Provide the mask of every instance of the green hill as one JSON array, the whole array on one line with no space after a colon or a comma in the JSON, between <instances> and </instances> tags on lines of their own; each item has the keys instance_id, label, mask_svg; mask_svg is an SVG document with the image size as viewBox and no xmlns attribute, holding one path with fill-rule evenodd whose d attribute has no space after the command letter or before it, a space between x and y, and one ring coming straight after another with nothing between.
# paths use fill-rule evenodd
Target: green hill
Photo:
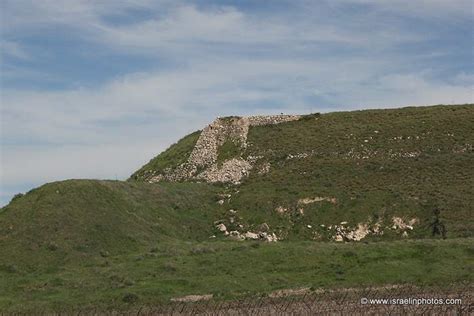
<instances>
[{"instance_id":1,"label":"green hill","mask_svg":"<svg viewBox=\"0 0 474 316\"><path fill-rule=\"evenodd\" d=\"M46 184L14 199L0 210L0 280L0 311L46 311L85 307L106 309L112 306L127 309L132 304L156 304L181 295L212 293L216 299L227 299L249 295L259 295L279 289L306 286L314 288L409 283L447 284L473 279L472 253L474 190L474 105L455 105L288 116L220 118L204 129L187 136L150 161L125 181L70 180Z\"/></svg>"},{"instance_id":2,"label":"green hill","mask_svg":"<svg viewBox=\"0 0 474 316\"><path fill-rule=\"evenodd\" d=\"M284 239L313 239L328 240L335 236L335 231L326 228L345 222L354 229L361 223L371 226L378 222L384 231L384 238L395 238L404 232L386 229L394 225L393 218L416 221L413 231L406 232L412 237L429 237L432 231L432 224L437 216L446 227L448 236L455 237L472 236L474 222L469 220L474 203L474 157L473 153L474 129L474 107L470 105L447 106L418 107L384 110L371 110L307 115L293 121L277 124L250 126L244 147L233 144L240 139L224 134L217 149L217 160L214 164L198 165L199 172L178 181L200 181L203 174L225 163L218 157L248 161L252 167L237 186L227 184L224 192L233 196L225 201L224 207L238 211L238 221L234 217L234 223L230 223L231 214L225 214L224 224L236 231L240 223L247 229L253 229L265 222ZM131 181L155 182L153 176L163 174L166 168L173 170L179 169L191 154L199 134L195 133L186 137L155 158L131 177ZM181 159L174 164L168 158L179 152ZM233 118L229 118L218 124L225 126ZM320 200L306 204L304 200Z\"/></svg>"}]
</instances>

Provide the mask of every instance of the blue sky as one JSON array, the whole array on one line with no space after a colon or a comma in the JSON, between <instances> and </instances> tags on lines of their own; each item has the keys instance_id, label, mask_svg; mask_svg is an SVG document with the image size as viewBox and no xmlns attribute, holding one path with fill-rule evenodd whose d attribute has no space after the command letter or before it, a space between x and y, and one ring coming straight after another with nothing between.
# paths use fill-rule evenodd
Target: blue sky
<instances>
[{"instance_id":1,"label":"blue sky","mask_svg":"<svg viewBox=\"0 0 474 316\"><path fill-rule=\"evenodd\" d=\"M435 104L472 103L474 78L473 55L473 0L355 0L287 1L169 1L1 0L1 186L0 205L6 204L15 193L23 192L47 182L70 178L124 179L155 155L186 134L203 127L217 116L277 113L303 113Z\"/></svg>"}]
</instances>

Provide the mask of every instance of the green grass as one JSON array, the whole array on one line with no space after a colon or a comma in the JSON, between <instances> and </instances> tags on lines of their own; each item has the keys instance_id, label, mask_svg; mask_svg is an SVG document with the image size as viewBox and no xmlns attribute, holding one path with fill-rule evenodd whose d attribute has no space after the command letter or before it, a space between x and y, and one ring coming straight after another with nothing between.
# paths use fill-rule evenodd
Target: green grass
<instances>
[{"instance_id":1,"label":"green grass","mask_svg":"<svg viewBox=\"0 0 474 316\"><path fill-rule=\"evenodd\" d=\"M235 140L233 140L228 138L218 149L218 153L217 162L220 165L227 160L240 157L242 152L241 146L242 145Z\"/></svg>"},{"instance_id":2,"label":"green grass","mask_svg":"<svg viewBox=\"0 0 474 316\"><path fill-rule=\"evenodd\" d=\"M81 180L69 180L48 184L33 190L0 210L0 238L1 249L9 252L9 257L20 261L25 260L21 256L29 257L28 251L33 250L46 254L42 259L46 260L51 257L60 258L67 254L81 256L87 254L97 254L102 251L112 254L117 254L136 249L144 244L172 239L189 240L207 240L212 230L212 223L217 216L216 199L217 188L204 184L182 183L167 183L156 185L144 183L135 183L115 181ZM47 248L56 248L53 252ZM32 261L30 265L34 266L36 262Z\"/></svg>"},{"instance_id":3,"label":"green grass","mask_svg":"<svg viewBox=\"0 0 474 316\"><path fill-rule=\"evenodd\" d=\"M200 135L200 130L186 136L182 139L157 156L152 159L132 175L131 174L130 180L134 180L145 181L155 174L158 174L167 168L173 169L185 162L186 162L194 147Z\"/></svg>"},{"instance_id":4,"label":"green grass","mask_svg":"<svg viewBox=\"0 0 474 316\"><path fill-rule=\"evenodd\" d=\"M358 287L393 284L444 285L459 282L472 282L473 268L472 262L473 256L472 239L426 240L349 244L310 242L284 242L273 244L262 244L254 242L185 242L181 241L154 243L123 255L96 256L87 260L68 261L55 269L45 266L39 266L33 272L17 263L14 271L7 269L8 257L1 258L0 311L68 310L92 307L106 310L110 308L126 309L132 307L121 300L128 292L138 296L137 304L151 305L169 302L169 298L192 294L213 294L216 299L232 299L265 294L278 289L303 287L324 288Z\"/></svg>"},{"instance_id":5,"label":"green grass","mask_svg":"<svg viewBox=\"0 0 474 316\"><path fill-rule=\"evenodd\" d=\"M228 139L219 149L219 162L238 156L261 156L252 172L239 186L188 182L148 184L145 180L166 168L175 168L188 158L199 136L199 131L187 136L145 165L126 181L70 180L47 184L14 198L0 213L0 311L14 312L96 307L106 310L111 307L130 308L122 299L127 293L138 295L138 304L157 304L173 297L191 294L214 294L218 300L258 295L282 288L309 287L344 287L406 283L440 285L463 281L472 282L474 253L473 242L474 223L472 216L474 201L473 105L459 105L333 113L305 116L299 121L249 128L248 147L244 150ZM350 225L382 219L384 235L368 237L361 242L347 243L330 242L334 233L326 228L346 220ZM230 230L257 231L265 222L282 240L275 244L230 241L215 229L215 222L223 222ZM389 229L392 216L420 219L407 239L401 240L401 233ZM436 208L440 209L439 219L447 227L447 239L432 238L430 224L434 222ZM325 201L303 206L303 214L299 212L298 198L329 197L337 199L336 204ZM269 173L258 173L259 168L269 162ZM287 159L288 155L296 155L308 152L308 157ZM283 215L274 211L279 205L288 209ZM417 157L400 157L399 154L418 152ZM232 194L221 206L222 194Z\"/></svg>"},{"instance_id":6,"label":"green grass","mask_svg":"<svg viewBox=\"0 0 474 316\"><path fill-rule=\"evenodd\" d=\"M392 216L419 218L420 223L413 233L413 237L426 237L430 235L430 224L433 220L433 210L438 207L441 211L440 218L446 226L450 237L473 236L474 222L471 215L474 202L474 158L472 147L474 136L474 105L460 105L332 113L309 116L297 121L275 125L251 127L248 137L249 147L243 156L263 156L256 168L268 162L271 166L269 173L263 175L253 172L237 189L229 188L229 192L235 192L228 207L239 211L239 215L250 223L259 224L264 222L288 235L289 239L302 239L302 226L333 225L345 220L353 225L371 218L382 218L385 225L389 225ZM298 216L296 201L302 197L335 197L339 203L335 205L325 202L304 207L306 215ZM290 209L290 215L278 216L274 210L278 205ZM390 154L419 152L419 157L405 158ZM288 159L288 154L295 154L310 153L309 157ZM351 153L362 158L357 159L346 154ZM315 230L323 234L323 229Z\"/></svg>"}]
</instances>

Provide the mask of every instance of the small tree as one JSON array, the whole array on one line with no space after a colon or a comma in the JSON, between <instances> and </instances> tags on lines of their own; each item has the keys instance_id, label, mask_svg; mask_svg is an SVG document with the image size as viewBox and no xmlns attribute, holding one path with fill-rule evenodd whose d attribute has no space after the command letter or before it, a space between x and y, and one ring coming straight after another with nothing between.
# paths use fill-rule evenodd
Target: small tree
<instances>
[{"instance_id":1,"label":"small tree","mask_svg":"<svg viewBox=\"0 0 474 316\"><path fill-rule=\"evenodd\" d=\"M432 230L432 236L441 235L443 239L446 239L446 228L444 224L445 223L442 223L439 217L440 216L440 212L439 208L436 208L433 210L434 216L432 223L431 222L430 226Z\"/></svg>"}]
</instances>

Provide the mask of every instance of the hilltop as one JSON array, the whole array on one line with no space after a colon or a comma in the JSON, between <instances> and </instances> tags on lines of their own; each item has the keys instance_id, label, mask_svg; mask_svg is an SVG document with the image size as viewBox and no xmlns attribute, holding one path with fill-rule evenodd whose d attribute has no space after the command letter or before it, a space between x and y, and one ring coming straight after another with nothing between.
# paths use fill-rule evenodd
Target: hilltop
<instances>
[{"instance_id":1,"label":"hilltop","mask_svg":"<svg viewBox=\"0 0 474 316\"><path fill-rule=\"evenodd\" d=\"M279 289L295 287L339 287L406 283L415 284L444 284L472 279L472 253L474 190L473 148L474 132L474 105L462 105L308 114L218 118L202 130L187 135L132 174L128 181L68 180L46 184L14 199L0 210L0 276L4 281L0 287L0 311L31 311L41 307L46 311L83 306L106 308L113 306L127 309L131 302L121 300L132 292L138 302L150 304L169 301L171 297L193 294L212 294L219 300L266 293Z\"/></svg>"},{"instance_id":2,"label":"hilltop","mask_svg":"<svg viewBox=\"0 0 474 316\"><path fill-rule=\"evenodd\" d=\"M471 236L474 229L472 221L466 221L474 206L473 138L474 107L470 105L415 107L401 109L356 111L322 114L219 118L202 130L187 136L153 159L132 175L129 181L154 183L162 181L224 183L227 198L221 200L226 209L238 212L238 216L228 214L222 223L231 230L243 232L241 225L248 229L264 223L270 226L279 238L300 238L321 240L336 239L358 239L371 236L388 237L405 236L429 237L432 222L441 217L450 236Z\"/></svg>"}]
</instances>

